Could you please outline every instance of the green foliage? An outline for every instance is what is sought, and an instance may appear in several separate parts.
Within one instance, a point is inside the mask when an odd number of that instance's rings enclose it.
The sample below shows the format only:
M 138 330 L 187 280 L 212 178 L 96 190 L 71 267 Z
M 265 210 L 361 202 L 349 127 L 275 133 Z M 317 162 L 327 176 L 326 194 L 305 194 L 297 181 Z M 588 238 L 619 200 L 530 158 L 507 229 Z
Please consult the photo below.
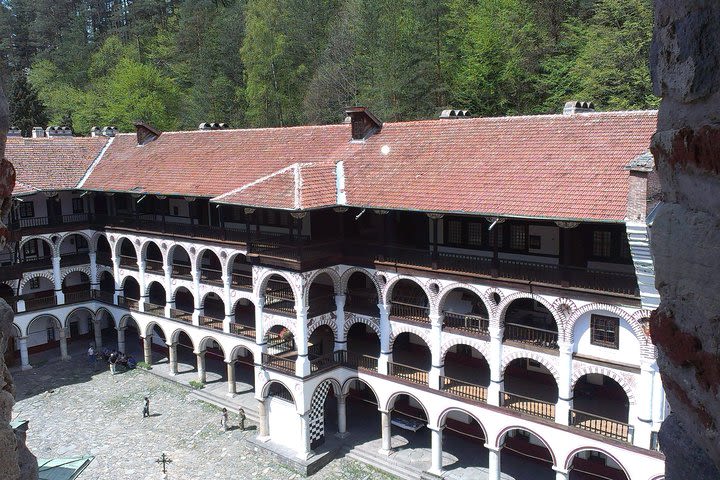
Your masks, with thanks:
M 19 112 L 44 105 L 48 123 L 71 124 L 78 133 L 87 133 L 92 125 L 113 124 L 128 132 L 136 120 L 146 121 L 163 130 L 194 127 L 205 121 L 227 122 L 236 127 L 340 122 L 344 106 L 366 104 L 383 120 L 426 118 L 447 107 L 466 108 L 479 115 L 557 113 L 568 99 L 593 100 L 600 109 L 653 108 L 658 103 L 651 90 L 647 60 L 651 36 L 652 16 L 651 0 L 134 0 L 124 9 L 111 8 L 111 3 L 70 0 L 4 0 L 0 5 L 0 76 L 18 78 L 26 76 L 32 88 L 20 96 L 29 102 Z M 23 123 L 35 114 L 21 113 Z
M 13 120 L 13 126 L 20 128 L 24 135 L 29 135 L 32 127 L 37 126 L 47 127 L 47 117 L 45 113 L 45 107 L 38 97 L 38 93 L 27 81 L 25 75 L 19 74 L 14 80 L 8 95 L 10 115 Z
M 152 368 L 153 367 L 149 364 L 143 361 L 140 361 L 139 363 L 138 361 L 136 367 L 139 368 L 146 370 L 151 370 Z
M 202 389 L 206 386 L 201 382 L 196 380 L 192 380 L 188 382 L 192 389 L 198 390 Z

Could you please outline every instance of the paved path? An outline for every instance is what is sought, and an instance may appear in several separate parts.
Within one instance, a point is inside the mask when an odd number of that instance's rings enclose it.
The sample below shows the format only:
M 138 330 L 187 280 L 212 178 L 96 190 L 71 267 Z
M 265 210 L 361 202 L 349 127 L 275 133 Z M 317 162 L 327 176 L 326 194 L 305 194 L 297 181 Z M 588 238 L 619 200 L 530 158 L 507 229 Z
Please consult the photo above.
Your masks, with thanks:
M 190 397 L 190 390 L 146 372 L 134 371 L 111 376 L 108 371 L 94 372 L 86 363 L 83 355 L 75 355 L 70 362 L 50 362 L 25 372 L 14 371 L 18 401 L 14 410 L 15 417 L 30 420 L 27 445 L 40 458 L 67 456 L 95 455 L 95 459 L 80 476 L 79 480 L 113 480 L 162 479 L 162 472 L 154 460 L 164 452 L 174 461 L 168 468 L 168 479 L 188 480 L 201 479 L 292 479 L 300 476 L 277 463 L 245 441 L 245 436 L 254 435 L 254 430 L 243 432 L 238 429 L 225 432 L 219 428 L 220 410 Z M 335 460 L 312 478 L 321 479 L 388 479 L 392 478 L 364 464 L 344 458 Z M 151 398 L 151 418 L 142 419 L 142 401 L 144 394 Z M 237 424 L 236 416 L 230 415 L 231 426 Z

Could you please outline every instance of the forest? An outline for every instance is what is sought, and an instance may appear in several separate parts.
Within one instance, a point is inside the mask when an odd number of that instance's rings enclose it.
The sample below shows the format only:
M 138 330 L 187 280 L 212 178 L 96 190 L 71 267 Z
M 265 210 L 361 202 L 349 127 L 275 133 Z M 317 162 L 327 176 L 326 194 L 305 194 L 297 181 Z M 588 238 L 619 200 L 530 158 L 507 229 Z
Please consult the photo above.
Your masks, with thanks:
M 92 126 L 116 125 L 121 131 L 132 131 L 134 121 L 145 121 L 162 130 L 193 129 L 201 122 L 225 122 L 235 128 L 334 123 L 342 121 L 345 106 L 366 105 L 384 122 L 435 117 L 442 108 L 464 108 L 479 116 L 558 113 L 567 99 L 594 101 L 599 110 L 656 108 L 659 100 L 653 95 L 647 61 L 652 32 L 652 0 L 0 0 L 0 77 L 10 101 L 13 124 L 27 133 L 32 126 L 70 125 L 77 134 L 88 135 Z

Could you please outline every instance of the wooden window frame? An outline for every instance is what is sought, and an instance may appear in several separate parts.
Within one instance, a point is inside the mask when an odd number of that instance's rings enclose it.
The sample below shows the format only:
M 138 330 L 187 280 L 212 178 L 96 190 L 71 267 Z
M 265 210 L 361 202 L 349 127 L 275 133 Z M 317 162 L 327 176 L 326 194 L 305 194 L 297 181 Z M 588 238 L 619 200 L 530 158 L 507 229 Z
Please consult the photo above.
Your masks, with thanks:
M 619 349 L 619 337 L 620 329 L 618 317 L 611 317 L 603 315 L 593 314 L 592 313 L 590 323 L 590 341 L 591 345 L 615 349 Z M 608 340 L 610 330 L 612 326 L 612 332 L 613 340 Z
M 34 207 L 34 203 L 30 201 L 26 202 L 19 203 L 18 209 L 18 213 L 20 218 L 32 218 L 35 216 Z
M 71 198 L 72 205 L 72 210 L 73 214 L 80 214 L 85 213 L 85 208 L 83 199 L 79 197 L 75 198 Z

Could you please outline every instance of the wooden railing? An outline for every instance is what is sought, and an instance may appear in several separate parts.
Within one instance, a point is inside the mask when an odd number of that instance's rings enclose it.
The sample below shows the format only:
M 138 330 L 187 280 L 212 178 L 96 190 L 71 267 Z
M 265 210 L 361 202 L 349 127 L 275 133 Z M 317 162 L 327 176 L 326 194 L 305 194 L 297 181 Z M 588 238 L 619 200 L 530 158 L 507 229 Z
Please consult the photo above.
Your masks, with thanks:
M 262 364 L 267 368 L 274 369 L 286 373 L 293 374 L 294 376 L 295 370 L 295 360 L 281 357 L 279 356 L 266 353 L 262 353 Z
M 390 316 L 396 318 L 418 322 L 427 323 L 429 322 L 429 307 L 422 306 L 396 301 L 391 301 L 391 307 Z
M 477 333 L 487 335 L 489 332 L 489 319 L 473 314 L 463 314 L 452 312 L 444 312 L 444 327 L 472 333 Z
M 345 356 L 343 365 L 356 369 L 363 369 L 376 372 L 378 371 L 378 358 L 367 355 L 363 355 L 348 351 Z
M 137 260 L 136 257 L 132 256 L 128 256 L 120 255 L 119 262 L 120 266 L 125 268 L 134 270 L 138 270 Z
M 192 270 L 190 265 L 178 264 L 172 264 L 172 275 L 176 277 L 187 278 L 192 278 Z
M 252 290 L 252 275 L 250 274 L 233 272 L 231 278 L 232 286 L 236 288 L 244 289 L 248 290 Z
M 311 373 L 318 373 L 335 367 L 344 363 L 346 351 L 343 350 L 330 353 L 311 360 L 310 361 L 310 369 Z
M 214 330 L 223 331 L 223 320 L 203 315 L 199 315 L 199 325 L 202 327 L 209 328 Z
M 348 293 L 346 297 L 346 302 L 343 311 L 379 317 L 379 313 L 377 295 L 368 294 Z
M 145 267 L 147 272 L 148 271 L 157 273 L 158 272 L 162 272 L 164 269 L 162 260 L 147 259 Z
M 70 253 L 61 254 L 60 259 L 60 264 L 61 268 L 65 267 L 78 265 L 89 264 L 90 260 L 89 258 L 89 254 L 86 250 L 86 252 L 82 252 Z
M 201 276 L 201 280 L 208 283 L 218 284 L 223 285 L 222 275 L 222 271 L 220 270 L 210 268 L 206 267 L 202 267 L 200 270 Z
M 268 397 L 277 398 L 290 403 L 294 403 L 292 396 L 288 390 L 284 388 L 276 390 L 271 389 L 268 393 Z
M 504 340 L 509 340 L 551 349 L 558 349 L 558 332 L 550 330 L 512 323 L 505 323 L 504 336 Z
M 445 376 L 440 376 L 440 389 L 456 396 L 469 399 L 476 401 L 485 403 L 487 400 L 487 387 L 471 383 Z
M 66 304 L 70 304 L 83 302 L 91 300 L 92 296 L 91 290 L 89 288 L 86 290 L 80 290 L 76 291 L 68 292 L 64 294 L 65 302 Z
M 174 319 L 183 322 L 188 323 L 192 323 L 193 312 L 186 312 L 186 311 L 174 308 L 170 308 L 170 316 Z
M 272 312 L 287 316 L 295 316 L 295 303 L 292 295 L 292 291 L 289 287 L 286 289 L 278 290 L 274 290 L 266 293 L 264 309 Z
M 165 306 L 148 302 L 144 302 L 143 306 L 144 308 L 144 312 L 149 314 L 165 317 Z
M 231 334 L 246 338 L 252 339 L 254 340 L 256 336 L 256 328 L 236 323 L 230 323 L 229 330 Z
M 633 426 L 622 422 L 585 412 L 571 409 L 569 413 L 569 424 L 575 427 L 611 438 L 632 443 L 634 430 Z
M 92 292 L 92 298 L 99 301 L 109 304 L 114 304 L 114 292 L 108 292 L 100 290 L 94 289 Z
M 411 382 L 426 385 L 428 384 L 428 372 L 424 370 L 406 365 L 392 362 L 388 362 L 388 374 Z
M 500 392 L 500 406 L 524 413 L 548 419 L 555 419 L 555 404 L 532 398 L 506 392 Z
M 52 307 L 57 305 L 57 299 L 53 292 L 53 295 L 31 298 L 21 297 L 25 303 L 25 311 L 32 311 Z

